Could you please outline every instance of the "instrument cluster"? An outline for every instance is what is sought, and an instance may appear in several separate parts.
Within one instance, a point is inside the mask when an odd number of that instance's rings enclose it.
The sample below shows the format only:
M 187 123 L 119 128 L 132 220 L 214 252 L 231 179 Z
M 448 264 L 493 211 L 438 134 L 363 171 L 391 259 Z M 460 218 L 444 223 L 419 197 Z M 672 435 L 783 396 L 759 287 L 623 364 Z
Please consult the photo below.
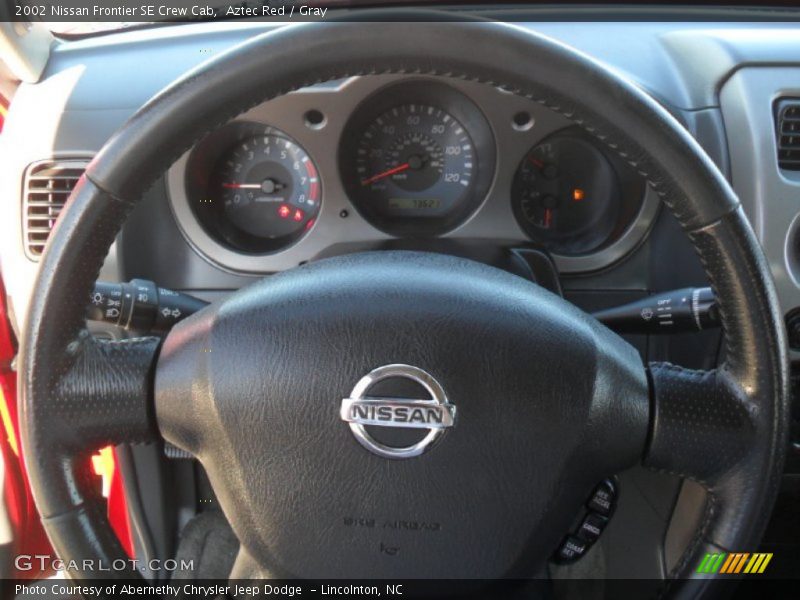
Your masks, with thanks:
M 639 221 L 645 216 L 652 220 L 655 202 L 641 177 L 597 140 L 541 106 L 498 89 L 473 83 L 417 78 L 392 78 L 362 89 L 354 82 L 339 82 L 336 87 L 290 94 L 274 112 L 282 118 L 270 120 L 270 103 L 218 129 L 201 141 L 180 163 L 169 187 L 174 211 L 188 240 L 211 260 L 229 268 L 242 271 L 281 270 L 281 256 L 308 260 L 335 243 L 370 242 L 391 239 L 465 238 L 524 242 L 547 250 L 570 271 L 593 270 L 604 261 L 591 260 L 637 231 L 640 238 L 647 230 Z M 612 262 L 637 245 L 631 239 L 608 255 Z M 234 260 L 238 255 L 247 258 L 247 264 Z M 319 102 L 328 95 L 332 103 Z

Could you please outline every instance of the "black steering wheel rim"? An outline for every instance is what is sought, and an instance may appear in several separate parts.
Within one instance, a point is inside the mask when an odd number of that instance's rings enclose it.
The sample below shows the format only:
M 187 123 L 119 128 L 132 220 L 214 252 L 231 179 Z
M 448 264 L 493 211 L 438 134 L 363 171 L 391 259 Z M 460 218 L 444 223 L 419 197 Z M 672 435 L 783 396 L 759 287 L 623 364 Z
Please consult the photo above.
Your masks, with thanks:
M 61 558 L 100 558 L 108 562 L 125 557 L 100 510 L 94 505 L 76 466 L 89 450 L 110 443 L 156 440 L 152 379 L 159 343 L 151 338 L 113 344 L 98 343 L 86 333 L 82 307 L 109 247 L 135 203 L 172 163 L 206 133 L 260 102 L 312 84 L 348 76 L 384 73 L 414 73 L 464 78 L 498 86 L 533 100 L 570 119 L 638 169 L 676 217 L 697 250 L 718 298 L 725 339 L 725 363 L 709 373 L 688 372 L 673 366 L 653 365 L 649 371 L 653 401 L 649 438 L 642 462 L 651 467 L 699 480 L 710 494 L 701 526 L 669 579 L 679 581 L 692 576 L 697 557 L 707 551 L 736 551 L 758 543 L 776 495 L 787 439 L 788 361 L 779 308 L 767 264 L 733 191 L 699 146 L 673 118 L 649 96 L 593 60 L 548 38 L 503 23 L 425 23 L 408 27 L 401 23 L 360 24 L 338 23 L 296 25 L 260 35 L 208 61 L 169 86 L 134 115 L 93 159 L 54 231 L 40 267 L 22 343 L 20 373 L 22 438 L 33 491 L 47 532 Z M 710 402 L 719 418 L 708 421 L 699 413 Z M 706 579 L 692 594 L 711 589 L 714 579 Z M 709 459 L 697 460 L 697 448 L 705 448 Z M 679 584 L 664 588 L 676 593 L 686 590 Z M 134 571 L 117 571 L 118 576 L 135 577 Z M 465 53 L 462 49 L 480 47 L 481 52 Z

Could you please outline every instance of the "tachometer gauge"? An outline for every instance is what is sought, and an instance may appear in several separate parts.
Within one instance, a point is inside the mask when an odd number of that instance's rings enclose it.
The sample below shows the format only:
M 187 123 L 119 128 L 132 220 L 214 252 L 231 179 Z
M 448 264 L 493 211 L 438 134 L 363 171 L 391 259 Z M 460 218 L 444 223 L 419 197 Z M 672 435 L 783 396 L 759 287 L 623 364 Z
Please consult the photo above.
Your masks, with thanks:
M 215 202 L 218 221 L 215 225 L 225 240 L 238 249 L 251 252 L 269 252 L 291 243 L 312 227 L 320 209 L 321 189 L 317 169 L 310 157 L 299 145 L 286 137 L 270 133 L 242 139 L 220 157 L 210 187 L 211 202 Z
M 380 229 L 396 235 L 436 235 L 453 228 L 471 214 L 485 195 L 493 168 L 494 154 L 488 126 L 476 107 L 449 87 L 426 83 L 423 88 L 417 83 L 393 88 L 368 101 L 368 106 L 347 126 L 342 147 L 342 176 L 351 199 L 361 214 Z M 414 101 L 402 102 L 409 95 Z

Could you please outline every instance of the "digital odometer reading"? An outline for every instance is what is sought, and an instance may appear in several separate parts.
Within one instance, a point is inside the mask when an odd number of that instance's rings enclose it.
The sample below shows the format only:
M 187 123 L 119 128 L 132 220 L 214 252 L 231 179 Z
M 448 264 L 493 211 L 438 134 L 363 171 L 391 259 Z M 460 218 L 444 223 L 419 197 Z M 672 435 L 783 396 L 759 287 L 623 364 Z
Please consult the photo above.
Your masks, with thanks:
M 402 210 L 432 209 L 436 209 L 440 207 L 441 203 L 439 199 L 423 198 L 391 198 L 388 203 L 390 208 Z
M 362 133 L 356 148 L 355 168 L 362 202 L 367 203 L 369 211 L 388 217 L 397 214 L 407 217 L 420 216 L 428 217 L 445 215 L 456 208 L 467 197 L 472 184 L 475 166 L 475 153 L 471 137 L 459 121 L 445 110 L 426 104 L 405 104 L 390 109 L 373 120 Z

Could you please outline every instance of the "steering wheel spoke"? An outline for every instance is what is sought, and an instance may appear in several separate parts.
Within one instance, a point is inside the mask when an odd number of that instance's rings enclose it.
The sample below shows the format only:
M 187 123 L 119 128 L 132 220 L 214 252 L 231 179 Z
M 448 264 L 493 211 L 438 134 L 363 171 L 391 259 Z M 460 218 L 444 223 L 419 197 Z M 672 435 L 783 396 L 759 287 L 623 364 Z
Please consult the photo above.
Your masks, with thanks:
M 46 428 L 50 443 L 70 452 L 89 451 L 109 445 L 150 442 L 158 437 L 152 414 L 152 380 L 160 339 L 155 337 L 149 337 L 118 341 L 99 340 L 84 330 L 75 342 L 69 345 L 62 376 L 55 382 L 51 401 L 41 416 L 43 422 L 49 422 L 50 426 Z
M 753 418 L 755 408 L 741 387 L 723 370 L 691 370 L 668 363 L 651 363 L 649 367 L 650 388 L 652 412 L 649 442 L 644 461 L 646 466 L 695 480 L 710 488 L 745 458 L 752 445 L 757 428 Z

